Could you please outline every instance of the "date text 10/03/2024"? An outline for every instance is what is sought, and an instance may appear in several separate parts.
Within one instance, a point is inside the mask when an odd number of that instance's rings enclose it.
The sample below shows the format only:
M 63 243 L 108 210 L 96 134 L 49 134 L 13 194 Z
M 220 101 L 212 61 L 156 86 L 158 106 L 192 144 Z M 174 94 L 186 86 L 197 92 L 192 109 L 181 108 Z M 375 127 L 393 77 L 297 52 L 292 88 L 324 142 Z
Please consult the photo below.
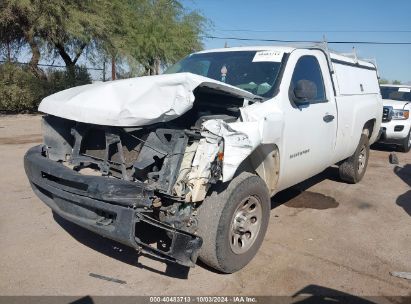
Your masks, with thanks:
M 241 296 L 233 296 L 229 297 L 223 296 L 218 297 L 214 296 L 198 296 L 194 297 L 186 296 L 170 296 L 168 297 L 161 296 L 157 297 L 150 297 L 149 299 L 150 303 L 256 303 L 258 302 L 255 297 Z

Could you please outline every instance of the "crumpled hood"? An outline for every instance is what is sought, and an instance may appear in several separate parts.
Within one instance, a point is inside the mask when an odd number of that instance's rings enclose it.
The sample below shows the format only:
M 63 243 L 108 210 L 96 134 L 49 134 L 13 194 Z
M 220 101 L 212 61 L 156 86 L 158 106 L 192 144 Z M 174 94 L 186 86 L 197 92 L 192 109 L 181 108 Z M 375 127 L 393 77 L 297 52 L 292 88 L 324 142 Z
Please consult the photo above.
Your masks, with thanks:
M 383 99 L 383 105 L 386 106 L 390 106 L 394 108 L 392 109 L 397 109 L 402 110 L 406 104 L 411 104 L 411 102 L 409 101 L 402 101 L 387 99 Z
M 178 73 L 153 76 L 149 76 L 92 84 L 71 88 L 49 96 L 43 99 L 39 107 L 39 111 L 52 115 L 80 122 L 102 125 L 119 126 L 140 126 L 169 121 L 178 117 L 191 109 L 195 98 L 193 91 L 198 87 L 207 87 L 217 91 L 250 100 L 257 100 L 261 98 L 246 91 L 224 83 L 205 77 L 189 73 Z

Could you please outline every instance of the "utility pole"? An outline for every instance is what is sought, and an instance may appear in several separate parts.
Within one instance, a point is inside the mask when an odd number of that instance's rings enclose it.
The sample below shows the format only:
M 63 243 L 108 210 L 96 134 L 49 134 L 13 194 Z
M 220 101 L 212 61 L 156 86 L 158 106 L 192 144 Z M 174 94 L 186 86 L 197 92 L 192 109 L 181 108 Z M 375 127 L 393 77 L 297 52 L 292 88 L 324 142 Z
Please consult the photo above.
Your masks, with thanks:
M 103 73 L 102 77 L 102 81 L 105 82 L 106 80 L 105 78 L 106 74 L 106 57 L 104 57 L 103 60 L 103 66 L 102 73 Z
M 11 62 L 11 50 L 10 43 L 11 42 L 7 41 L 7 61 L 10 62 Z
M 112 59 L 112 69 L 111 67 L 112 73 L 112 77 L 111 75 L 112 80 L 115 80 L 116 78 L 116 68 L 115 61 L 115 57 L 113 54 Z

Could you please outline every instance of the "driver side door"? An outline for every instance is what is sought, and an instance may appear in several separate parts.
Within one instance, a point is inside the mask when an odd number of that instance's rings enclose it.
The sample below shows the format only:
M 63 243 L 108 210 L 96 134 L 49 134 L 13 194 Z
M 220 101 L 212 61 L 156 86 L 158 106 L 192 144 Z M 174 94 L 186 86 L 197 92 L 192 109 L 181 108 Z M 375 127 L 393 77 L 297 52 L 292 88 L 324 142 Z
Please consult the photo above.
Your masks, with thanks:
M 297 50 L 291 53 L 287 66 L 291 67 L 288 79 L 284 79 L 288 96 L 283 98 L 284 120 L 284 148 L 283 153 L 284 161 L 283 166 L 286 170 L 284 184 L 288 187 L 319 173 L 329 166 L 334 152 L 337 127 L 337 112 L 335 98 L 330 74 L 325 55 L 320 50 Z M 305 100 L 298 100 L 295 95 L 300 95 L 296 89 L 299 83 L 309 84 L 310 98 Z

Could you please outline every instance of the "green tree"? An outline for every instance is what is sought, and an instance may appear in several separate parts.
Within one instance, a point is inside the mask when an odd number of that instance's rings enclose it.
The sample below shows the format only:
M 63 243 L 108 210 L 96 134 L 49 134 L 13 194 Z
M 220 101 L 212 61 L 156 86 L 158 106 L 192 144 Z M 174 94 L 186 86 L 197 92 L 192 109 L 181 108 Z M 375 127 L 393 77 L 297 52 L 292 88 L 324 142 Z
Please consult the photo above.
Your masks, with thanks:
M 187 11 L 179 1 L 171 0 L 144 0 L 130 3 L 131 7 L 131 11 L 130 18 L 139 22 L 131 22 L 129 27 L 130 29 L 127 36 L 127 43 L 128 51 L 126 51 L 135 61 L 143 66 L 146 75 L 159 74 L 161 65 L 166 65 L 174 62 L 184 56 L 192 52 L 202 48 L 201 35 L 207 25 L 207 21 L 200 13 L 193 11 Z
M 40 0 L 30 0 L 41 3 L 43 13 L 39 21 L 38 20 L 40 29 L 39 33 L 41 38 L 46 44 L 50 53 L 60 56 L 69 71 L 72 75 L 76 74 L 74 68 L 81 55 L 82 55 L 86 49 L 90 58 L 102 52 L 111 52 L 122 44 L 121 38 L 127 30 L 124 16 L 128 15 L 128 7 L 127 2 L 119 0 L 56 0 L 52 1 Z
M 118 41 L 116 34 L 123 34 L 126 29 L 122 20 L 128 6 L 125 1 L 117 0 L 42 0 L 3 0 L 0 5 L 1 9 L 0 16 L 1 42 L 22 40 L 30 46 L 32 57 L 30 61 L 30 67 L 36 71 L 41 55 L 42 47 L 50 54 L 61 57 L 70 73 L 74 73 L 74 66 L 87 47 L 90 52 L 100 49 L 113 49 Z
M 397 80 L 394 80 L 392 83 L 392 84 L 397 85 L 401 85 L 401 81 Z
M 4 7 L 4 3 L 0 1 L 0 50 L 1 54 L 5 54 L 4 55 L 5 60 L 10 62 L 15 57 L 19 50 L 24 44 L 24 42 L 21 29 L 14 23 L 12 19 L 8 19 L 12 16 L 8 10 Z
M 32 4 L 30 0 L 4 0 L 0 2 L 0 41 L 7 50 L 8 58 L 10 60 L 10 47 L 26 43 L 29 45 L 31 52 L 31 58 L 29 63 L 29 67 L 35 75 L 41 78 L 44 78 L 44 73 L 37 67 L 41 56 L 40 49 L 40 43 L 38 35 L 38 30 L 36 22 L 38 19 L 38 10 Z
M 143 66 L 146 74 L 158 74 L 161 66 L 175 61 L 181 57 L 202 47 L 201 38 L 206 22 L 205 18 L 200 14 L 194 11 L 187 11 L 179 1 L 175 0 L 0 0 L 0 40 L 9 46 L 13 43 L 22 42 L 30 46 L 32 56 L 30 62 L 30 66 L 37 76 L 41 74 L 38 64 L 41 56 L 60 57 L 64 62 L 69 73 L 74 77 L 76 64 L 83 53 L 87 51 L 89 58 L 116 58 L 121 61 L 125 59 Z
M 381 78 L 380 80 L 379 78 L 379 84 L 389 84 L 389 81 L 386 79 Z

